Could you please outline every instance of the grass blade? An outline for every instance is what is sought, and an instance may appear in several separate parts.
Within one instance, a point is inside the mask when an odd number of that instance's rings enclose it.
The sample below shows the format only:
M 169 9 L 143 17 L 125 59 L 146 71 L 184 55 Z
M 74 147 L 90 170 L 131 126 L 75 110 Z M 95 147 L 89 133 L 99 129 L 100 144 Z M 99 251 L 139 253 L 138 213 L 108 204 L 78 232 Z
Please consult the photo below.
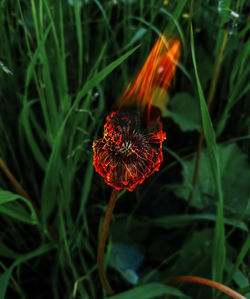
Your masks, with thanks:
M 117 295 L 111 296 L 110 299 L 150 299 L 154 297 L 159 296 L 166 294 L 173 295 L 179 298 L 190 298 L 182 293 L 182 292 L 175 288 L 158 283 L 151 283 L 146 285 L 137 287 L 131 290 L 122 293 Z
M 193 30 L 191 26 L 191 49 L 194 68 L 197 86 L 200 103 L 202 122 L 204 130 L 204 134 L 209 154 L 210 162 L 214 180 L 216 187 L 218 198 L 216 216 L 216 220 L 214 236 L 213 256 L 212 261 L 212 277 L 214 281 L 222 282 L 223 272 L 225 261 L 226 252 L 225 243 L 224 219 L 223 208 L 223 198 L 221 182 L 221 178 L 219 161 L 216 142 L 216 137 L 210 117 L 206 104 L 199 77 L 196 63 L 194 45 L 194 39 Z

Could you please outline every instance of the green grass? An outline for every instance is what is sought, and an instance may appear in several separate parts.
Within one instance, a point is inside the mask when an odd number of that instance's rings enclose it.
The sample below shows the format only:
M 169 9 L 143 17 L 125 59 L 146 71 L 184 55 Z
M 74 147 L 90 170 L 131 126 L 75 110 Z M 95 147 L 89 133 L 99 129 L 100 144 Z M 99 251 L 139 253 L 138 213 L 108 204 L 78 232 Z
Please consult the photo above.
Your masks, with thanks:
M 168 138 L 164 146 L 164 161 L 159 172 L 148 179 L 133 192 L 121 192 L 112 220 L 107 250 L 106 262 L 113 266 L 107 268 L 107 274 L 116 294 L 113 298 L 152 298 L 168 293 L 170 298 L 227 298 L 222 294 L 196 284 L 179 284 L 172 287 L 165 285 L 175 275 L 196 275 L 222 282 L 250 298 L 250 247 L 249 236 L 250 192 L 249 141 L 250 131 L 249 102 L 250 78 L 249 4 L 245 1 L 195 1 L 191 14 L 187 19 L 183 13 L 190 13 L 191 1 L 168 1 L 167 6 L 161 1 L 126 0 L 108 1 L 73 1 L 71 6 L 67 1 L 33 0 L 0 0 L 0 60 L 5 67 L 0 68 L 0 157 L 30 197 L 24 198 L 0 168 L 0 298 L 103 298 L 105 294 L 98 279 L 96 257 L 99 227 L 112 189 L 94 171 L 92 164 L 92 142 L 102 135 L 105 118 L 131 78 L 140 68 L 157 38 L 164 30 L 168 36 L 180 37 L 182 46 L 180 63 L 169 94 L 169 107 L 164 113 L 164 127 Z M 195 155 L 201 126 L 203 126 L 205 139 L 201 153 L 198 178 L 189 212 L 185 214 L 188 195 L 191 189 Z M 216 67 L 218 63 L 224 38 L 228 32 L 210 112 L 205 106 Z M 238 20 L 230 16 L 231 9 L 239 14 Z M 6 66 L 14 74 L 9 75 Z

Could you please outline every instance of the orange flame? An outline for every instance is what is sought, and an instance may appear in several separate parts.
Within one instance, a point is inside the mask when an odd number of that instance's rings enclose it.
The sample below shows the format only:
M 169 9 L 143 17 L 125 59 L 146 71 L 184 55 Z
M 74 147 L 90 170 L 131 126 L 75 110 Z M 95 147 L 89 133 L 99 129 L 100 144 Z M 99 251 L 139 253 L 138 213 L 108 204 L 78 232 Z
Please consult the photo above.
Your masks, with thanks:
M 180 54 L 180 41 L 177 39 L 173 39 L 167 40 L 165 34 L 161 34 L 163 35 L 158 39 L 153 48 L 137 77 L 130 82 L 127 87 L 121 98 L 117 101 L 116 105 L 119 109 L 125 106 L 137 105 L 143 108 L 143 110 L 147 106 L 148 117 L 150 114 L 151 106 L 156 99 L 155 98 L 159 99 L 167 91 L 169 87 L 175 72 L 178 62 Z

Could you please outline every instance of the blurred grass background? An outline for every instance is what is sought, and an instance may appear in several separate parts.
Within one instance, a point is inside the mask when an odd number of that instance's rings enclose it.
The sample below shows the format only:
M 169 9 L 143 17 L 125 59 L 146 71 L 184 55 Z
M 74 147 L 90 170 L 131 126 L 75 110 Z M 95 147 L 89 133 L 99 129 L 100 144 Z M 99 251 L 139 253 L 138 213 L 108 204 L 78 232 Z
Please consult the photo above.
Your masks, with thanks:
M 92 164 L 92 141 L 101 136 L 105 119 L 115 100 L 122 92 L 133 75 L 140 69 L 157 37 L 165 30 L 167 36 L 180 38 L 182 45 L 181 59 L 169 95 L 169 107 L 162 112 L 167 139 L 164 147 L 164 162 L 159 171 L 133 192 L 121 192 L 112 221 L 107 253 L 108 275 L 119 296 L 113 298 L 151 298 L 166 293 L 165 283 L 174 275 L 196 275 L 220 281 L 250 298 L 250 239 L 249 235 L 250 195 L 249 141 L 250 133 L 250 36 L 249 2 L 242 0 L 206 1 L 80 0 L 67 1 L 33 0 L 0 0 L 0 59 L 2 63 L 0 71 L 0 226 L 0 298 L 103 298 L 104 294 L 97 277 L 96 252 L 99 229 L 111 190 L 94 171 Z M 177 297 L 204 298 L 226 298 L 226 296 L 199 285 L 180 284 L 169 292 Z M 201 125 L 204 129 L 205 141 L 201 154 L 196 187 L 192 187 L 195 158 Z M 216 84 L 209 114 L 205 104 L 214 80 Z M 8 168 L 27 193 L 22 193 L 6 174 Z M 187 214 L 186 209 L 188 196 L 193 189 L 193 197 Z M 215 74 L 219 64 L 220 70 L 215 81 Z

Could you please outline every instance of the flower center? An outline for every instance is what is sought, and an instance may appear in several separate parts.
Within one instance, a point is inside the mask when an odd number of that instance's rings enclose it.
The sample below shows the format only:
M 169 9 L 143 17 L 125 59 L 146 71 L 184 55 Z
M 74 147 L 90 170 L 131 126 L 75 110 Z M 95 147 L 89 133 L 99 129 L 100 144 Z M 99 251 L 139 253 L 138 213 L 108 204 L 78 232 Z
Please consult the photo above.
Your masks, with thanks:
M 133 149 L 133 145 L 132 141 L 128 140 L 129 141 L 123 141 L 122 145 L 121 146 L 118 150 L 121 154 L 127 155 L 131 154 L 134 150 Z

